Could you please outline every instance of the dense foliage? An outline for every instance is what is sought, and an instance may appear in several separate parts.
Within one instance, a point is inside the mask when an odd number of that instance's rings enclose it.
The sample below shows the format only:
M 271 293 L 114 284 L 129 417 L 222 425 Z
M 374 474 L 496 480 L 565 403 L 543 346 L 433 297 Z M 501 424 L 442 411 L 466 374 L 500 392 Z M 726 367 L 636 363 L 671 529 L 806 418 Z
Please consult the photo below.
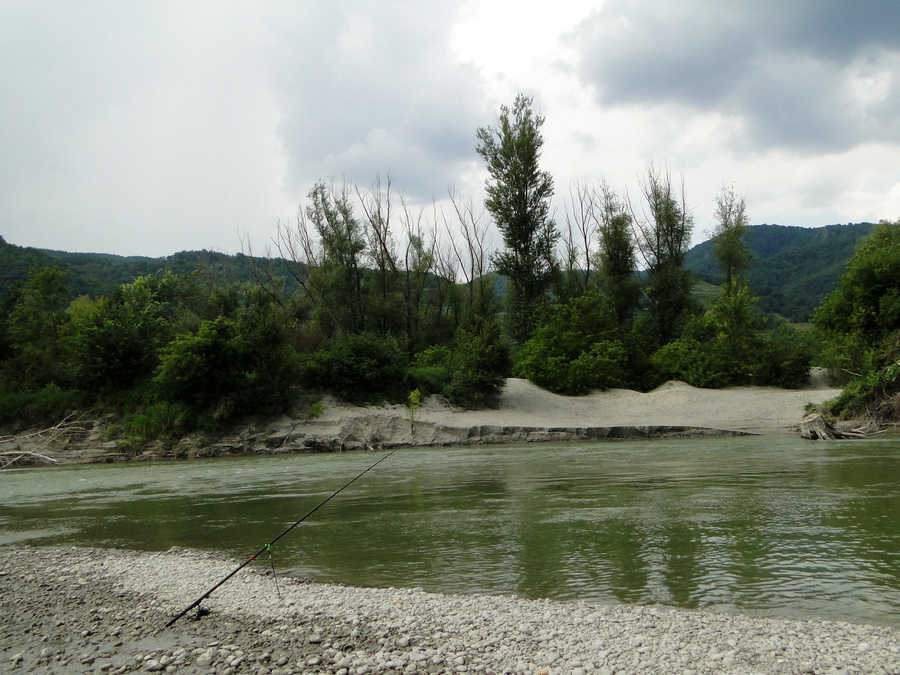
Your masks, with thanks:
M 740 285 L 731 292 L 724 292 L 709 310 L 690 321 L 681 337 L 659 349 L 651 358 L 656 369 L 662 379 L 678 379 L 699 387 L 719 387 L 748 384 L 769 385 L 791 388 L 803 387 L 807 382 L 812 349 L 808 339 L 787 324 L 782 323 L 775 329 L 764 330 L 762 316 L 756 308 L 757 299 L 750 294 L 748 285 Z
M 900 222 L 879 224 L 857 250 L 848 264 L 838 286 L 814 312 L 813 321 L 823 337 L 825 361 L 834 371 L 854 377 L 834 406 L 834 411 L 839 414 L 859 414 L 867 412 L 895 417 L 900 415 Z
M 544 310 L 532 337 L 521 346 L 517 355 L 514 373 L 552 391 L 573 394 L 583 394 L 592 390 L 624 386 L 626 379 L 626 352 L 618 334 L 618 324 L 614 305 L 608 297 L 594 291 L 561 304 L 554 304 Z

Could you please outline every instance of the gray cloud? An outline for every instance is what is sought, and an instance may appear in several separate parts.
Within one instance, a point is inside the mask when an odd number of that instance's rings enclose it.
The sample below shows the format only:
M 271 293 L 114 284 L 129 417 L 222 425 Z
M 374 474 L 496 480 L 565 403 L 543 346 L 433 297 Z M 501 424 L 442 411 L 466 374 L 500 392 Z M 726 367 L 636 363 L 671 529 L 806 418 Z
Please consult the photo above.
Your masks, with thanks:
M 900 51 L 896 37 L 900 28 L 900 4 L 892 1 L 848 3 L 835 0 L 795 2 L 638 3 L 619 1 L 610 2 L 579 24 L 570 36 L 579 53 L 578 75 L 593 88 L 603 105 L 660 104 L 675 103 L 703 111 L 717 111 L 743 119 L 747 137 L 734 142 L 758 148 L 789 147 L 804 150 L 842 150 L 867 141 L 900 142 L 900 72 L 897 68 Z
M 472 68 L 454 63 L 448 44 L 449 30 L 455 18 L 456 7 L 450 2 L 402 3 L 364 2 L 312 3 L 301 14 L 283 17 L 275 47 L 273 79 L 282 116 L 279 128 L 288 158 L 289 186 L 298 191 L 317 177 L 346 178 L 366 185 L 379 173 L 391 172 L 397 187 L 422 200 L 441 195 L 463 165 L 474 157 L 474 129 L 484 122 L 486 110 L 479 76 Z
M 0 227 L 9 241 L 76 250 L 108 250 L 157 255 L 184 248 L 200 248 L 226 242 L 236 249 L 238 229 L 265 217 L 271 224 L 272 184 L 277 180 L 272 129 L 274 114 L 258 81 L 260 25 L 253 13 L 229 4 L 85 2 L 75 3 L 8 2 L 0 6 L 0 130 Z
M 395 188 L 425 200 L 440 196 L 474 157 L 474 129 L 487 118 L 479 75 L 471 68 L 455 64 L 447 42 L 457 9 L 450 3 L 248 3 L 233 1 L 123 3 L 98 0 L 70 3 L 8 0 L 0 5 L 0 233 L 12 242 L 77 250 L 89 249 L 160 255 L 181 249 L 223 245 L 238 248 L 237 232 L 256 229 L 264 240 L 278 217 L 288 216 L 317 177 L 370 184 L 378 173 L 391 172 Z

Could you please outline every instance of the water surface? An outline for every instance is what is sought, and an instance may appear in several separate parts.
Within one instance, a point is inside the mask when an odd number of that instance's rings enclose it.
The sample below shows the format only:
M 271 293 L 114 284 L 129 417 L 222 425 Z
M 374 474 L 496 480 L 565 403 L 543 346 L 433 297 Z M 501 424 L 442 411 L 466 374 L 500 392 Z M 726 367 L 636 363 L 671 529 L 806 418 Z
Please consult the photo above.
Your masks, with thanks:
M 736 610 L 779 616 L 811 616 L 900 625 L 900 439 L 812 443 L 788 436 L 665 441 L 402 450 L 363 477 L 272 548 L 278 572 L 355 585 L 419 587 L 433 591 L 509 593 L 531 598 L 582 599 Z M 102 465 L 22 470 L 0 474 L 0 544 L 72 544 L 154 550 L 185 546 L 246 557 L 380 456 L 373 452 L 152 464 Z

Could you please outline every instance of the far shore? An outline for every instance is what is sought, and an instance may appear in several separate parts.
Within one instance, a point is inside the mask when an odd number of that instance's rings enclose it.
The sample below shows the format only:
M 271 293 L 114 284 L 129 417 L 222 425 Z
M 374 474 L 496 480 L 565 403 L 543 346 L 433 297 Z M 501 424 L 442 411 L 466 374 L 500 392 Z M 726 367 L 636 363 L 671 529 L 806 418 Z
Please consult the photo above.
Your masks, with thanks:
M 722 389 L 703 389 L 672 380 L 649 392 L 615 389 L 575 397 L 554 394 L 522 379 L 508 378 L 496 408 L 473 410 L 456 409 L 439 396 L 429 396 L 413 414 L 403 405 L 356 406 L 325 396 L 320 414 L 310 419 L 305 410 L 271 419 L 250 421 L 216 438 L 194 433 L 177 441 L 155 441 L 137 450 L 124 448 L 120 440 L 110 440 L 102 423 L 86 423 L 87 431 L 61 438 L 54 445 L 41 447 L 41 437 L 19 445 L 23 451 L 43 452 L 61 463 L 95 463 L 134 460 L 189 459 L 204 457 L 260 455 L 387 448 L 574 441 L 796 433 L 808 404 L 820 404 L 841 392 L 820 382 L 804 389 L 790 390 L 767 387 L 738 387 Z

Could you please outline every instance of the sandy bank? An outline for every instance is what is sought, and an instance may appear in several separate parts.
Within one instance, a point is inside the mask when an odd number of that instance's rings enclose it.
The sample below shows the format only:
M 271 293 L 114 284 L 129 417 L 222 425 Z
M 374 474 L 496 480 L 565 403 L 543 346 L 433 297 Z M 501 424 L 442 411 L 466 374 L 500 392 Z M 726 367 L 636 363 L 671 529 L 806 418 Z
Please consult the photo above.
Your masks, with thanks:
M 23 548 L 4 546 L 0 548 L 0 671 L 55 673 L 144 672 L 285 674 L 290 673 L 536 673 L 688 672 L 701 673 L 900 672 L 900 631 L 889 627 L 826 621 L 801 621 L 731 615 L 653 607 L 525 600 L 504 596 L 442 595 L 407 589 L 365 589 L 307 583 L 280 577 L 280 599 L 264 564 L 247 567 L 204 603 L 213 612 L 198 622 L 183 619 L 167 630 L 165 623 L 234 567 L 236 562 L 180 550 L 155 554 L 68 548 Z
M 681 382 L 669 382 L 647 393 L 618 389 L 577 397 L 561 396 L 542 389 L 526 380 L 509 378 L 505 386 L 498 410 L 457 411 L 431 406 L 421 411 L 419 417 L 423 420 L 458 426 L 473 426 L 486 424 L 523 425 L 553 427 L 677 426 L 757 432 L 790 430 L 798 425 L 807 403 L 820 403 L 839 394 L 841 390 L 827 388 L 792 390 L 762 387 L 744 387 L 724 389 L 700 389 Z
M 439 397 L 429 397 L 415 413 L 415 432 L 411 428 L 408 410 L 403 405 L 354 406 L 326 397 L 321 415 L 311 421 L 289 416 L 242 428 L 239 432 L 206 444 L 189 442 L 161 450 L 167 456 L 184 457 L 314 451 L 335 451 L 382 447 L 467 445 L 478 444 L 581 441 L 783 432 L 797 430 L 807 403 L 820 403 L 837 395 L 841 390 L 821 387 L 798 390 L 756 387 L 743 387 L 717 390 L 701 389 L 679 382 L 669 382 L 648 393 L 618 389 L 577 397 L 553 394 L 523 379 L 508 378 L 497 408 L 471 411 L 455 408 Z
M 196 433 L 176 442 L 154 442 L 136 453 L 123 449 L 119 441 L 106 439 L 102 424 L 75 438 L 64 438 L 48 452 L 63 462 L 102 462 L 132 459 L 162 459 L 351 450 L 363 448 L 583 441 L 757 433 L 785 433 L 797 429 L 807 403 L 820 403 L 836 396 L 841 390 L 823 387 L 795 390 L 755 387 L 743 387 L 717 390 L 701 389 L 679 382 L 669 382 L 647 393 L 618 389 L 577 397 L 555 395 L 523 379 L 508 378 L 497 408 L 471 411 L 455 408 L 439 397 L 429 397 L 415 414 L 415 432 L 411 428 L 408 410 L 401 405 L 353 406 L 325 397 L 322 413 L 313 419 L 304 418 L 305 410 L 273 419 L 250 421 L 232 432 L 213 439 Z

